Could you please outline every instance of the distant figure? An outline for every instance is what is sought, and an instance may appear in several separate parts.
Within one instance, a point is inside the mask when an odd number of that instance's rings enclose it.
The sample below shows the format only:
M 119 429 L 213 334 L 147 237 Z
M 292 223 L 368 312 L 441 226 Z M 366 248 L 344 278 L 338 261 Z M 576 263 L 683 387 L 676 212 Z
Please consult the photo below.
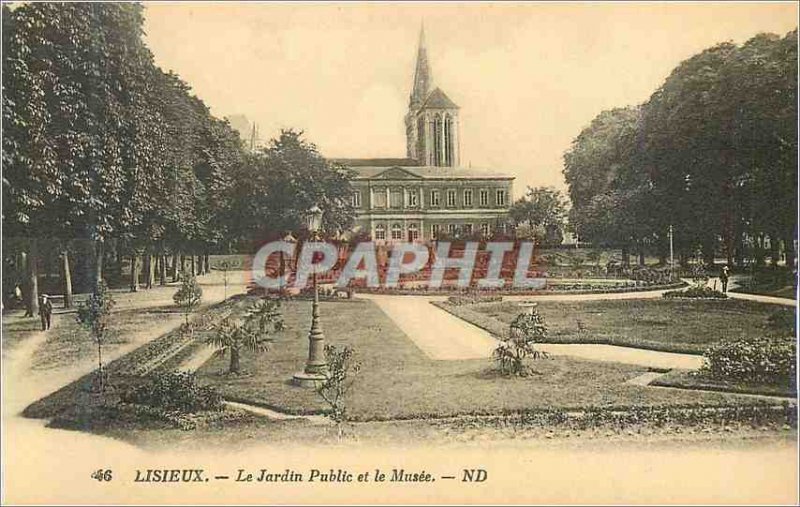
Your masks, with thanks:
M 19 306 L 23 304 L 23 294 L 21 288 L 19 284 L 15 284 L 14 291 L 14 306 Z
M 41 318 L 42 326 L 42 330 L 49 330 L 51 325 L 51 318 L 53 307 L 50 301 L 48 296 L 44 293 L 39 309 L 39 313 Z
M 729 270 L 728 266 L 724 266 L 720 275 L 720 279 L 722 286 L 722 291 L 723 293 L 727 293 L 727 287 L 729 279 Z

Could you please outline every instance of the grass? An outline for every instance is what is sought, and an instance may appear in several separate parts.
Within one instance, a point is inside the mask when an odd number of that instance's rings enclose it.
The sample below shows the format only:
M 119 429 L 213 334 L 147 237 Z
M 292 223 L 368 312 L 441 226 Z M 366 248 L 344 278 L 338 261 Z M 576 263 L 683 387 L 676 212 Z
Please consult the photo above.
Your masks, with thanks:
M 736 292 L 784 298 L 795 300 L 797 288 L 793 279 L 793 275 L 788 269 L 761 269 L 752 276 L 739 283 L 743 284 L 735 289 L 731 289 L 731 292 Z
M 772 331 L 767 320 L 775 311 L 786 311 L 772 305 L 742 300 L 703 301 L 665 300 L 612 300 L 606 301 L 565 302 L 540 302 L 537 308 L 550 329 L 548 343 L 600 343 L 674 352 L 702 354 L 710 344 L 725 338 L 730 339 L 768 334 Z M 521 312 L 516 301 L 471 305 L 471 310 L 496 321 L 495 326 L 504 329 Z M 793 330 L 785 330 L 789 334 L 794 334 Z
M 654 380 L 650 385 L 688 389 L 753 394 L 758 394 L 788 397 L 797 397 L 797 388 L 789 383 L 780 385 L 768 384 L 756 384 L 710 378 L 699 372 L 680 370 L 674 370 Z
M 585 361 L 563 357 L 534 362 L 534 368 L 541 374 L 525 378 L 507 378 L 495 374 L 489 360 L 434 361 L 428 358 L 370 300 L 345 303 L 321 302 L 322 321 L 328 343 L 350 344 L 357 353 L 363 368 L 350 395 L 349 410 L 353 420 L 379 420 L 454 416 L 468 414 L 495 414 L 534 409 L 651 405 L 700 404 L 717 405 L 731 402 L 730 398 L 718 393 L 683 391 L 659 391 L 626 384 L 627 380 L 646 372 L 645 368 L 622 364 Z M 227 358 L 212 358 L 198 372 L 199 379 L 216 387 L 229 399 L 270 407 L 293 413 L 319 413 L 326 408 L 314 392 L 293 386 L 290 381 L 294 373 L 302 370 L 307 352 L 307 331 L 310 324 L 310 302 L 292 301 L 282 307 L 288 330 L 276 340 L 271 351 L 263 355 L 243 354 L 242 366 L 246 373 L 240 377 L 226 375 Z

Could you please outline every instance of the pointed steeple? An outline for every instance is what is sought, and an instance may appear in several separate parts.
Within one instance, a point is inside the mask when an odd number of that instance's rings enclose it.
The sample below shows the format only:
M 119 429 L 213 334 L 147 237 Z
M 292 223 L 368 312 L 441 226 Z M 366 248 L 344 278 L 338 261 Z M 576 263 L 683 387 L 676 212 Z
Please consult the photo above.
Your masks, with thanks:
M 426 99 L 432 84 L 431 72 L 429 67 L 425 43 L 424 24 L 422 24 L 420 29 L 417 58 L 414 76 L 413 86 L 410 98 L 410 105 L 414 106 L 420 104 Z

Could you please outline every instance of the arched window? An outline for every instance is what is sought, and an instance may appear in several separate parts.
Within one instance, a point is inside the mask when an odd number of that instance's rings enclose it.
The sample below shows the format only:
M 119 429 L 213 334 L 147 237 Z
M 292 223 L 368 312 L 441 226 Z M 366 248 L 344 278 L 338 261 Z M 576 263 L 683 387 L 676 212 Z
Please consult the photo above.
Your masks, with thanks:
M 409 241 L 413 242 L 418 240 L 419 238 L 419 229 L 417 224 L 412 223 L 408 225 L 408 231 Z
M 381 224 L 377 224 L 375 228 L 375 239 L 378 240 L 385 240 L 386 238 L 386 230 L 384 225 Z
M 444 166 L 453 166 L 452 154 L 453 156 L 452 129 L 452 118 L 450 115 L 446 115 L 444 122 Z
M 422 159 L 421 160 L 424 165 L 426 161 L 425 158 L 426 154 L 425 149 L 426 149 L 425 142 L 426 136 L 425 123 L 425 119 L 421 116 L 419 116 L 417 124 L 417 153 L 418 159 Z
M 443 166 L 442 153 L 442 135 L 443 125 L 441 116 L 437 113 L 434 120 L 434 130 L 433 128 L 434 140 L 433 146 L 434 152 L 434 166 Z
M 394 240 L 402 240 L 403 238 L 402 226 L 400 224 L 396 223 L 392 225 L 391 230 L 391 239 Z

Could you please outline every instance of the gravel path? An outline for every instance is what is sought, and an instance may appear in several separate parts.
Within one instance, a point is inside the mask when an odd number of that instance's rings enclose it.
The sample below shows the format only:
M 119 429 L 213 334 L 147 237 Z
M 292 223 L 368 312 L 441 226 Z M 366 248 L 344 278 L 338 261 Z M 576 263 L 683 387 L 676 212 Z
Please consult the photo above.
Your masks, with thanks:
M 444 297 L 402 296 L 363 295 L 361 297 L 375 302 L 427 356 L 435 360 L 454 360 L 488 358 L 498 342 L 491 334 L 431 304 L 435 300 L 444 300 Z M 673 368 L 694 369 L 701 367 L 702 360 L 698 355 L 673 353 L 598 344 L 540 344 L 538 348 L 552 355 L 562 355 L 597 361 L 618 362 L 648 367 L 669 369 Z

